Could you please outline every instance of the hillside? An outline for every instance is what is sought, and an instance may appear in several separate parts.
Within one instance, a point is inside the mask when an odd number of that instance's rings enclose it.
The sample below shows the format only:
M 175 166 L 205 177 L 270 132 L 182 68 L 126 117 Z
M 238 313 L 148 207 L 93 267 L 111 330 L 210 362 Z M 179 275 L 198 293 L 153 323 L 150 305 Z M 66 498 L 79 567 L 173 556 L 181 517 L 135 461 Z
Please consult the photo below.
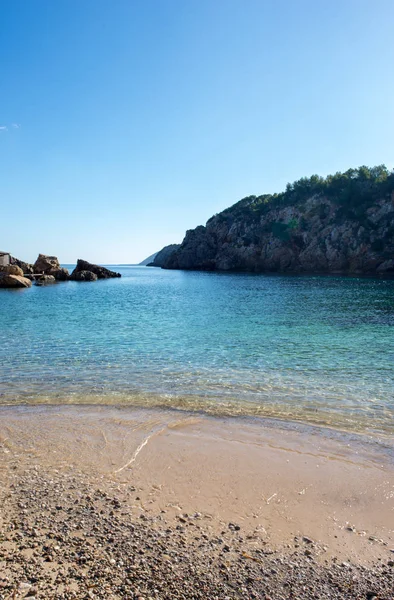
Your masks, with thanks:
M 169 269 L 209 270 L 267 272 L 349 273 L 382 274 L 394 273 L 394 174 L 383 165 L 371 168 L 364 167 L 330 175 L 325 178 L 316 175 L 288 184 L 284 192 L 277 194 L 247 197 L 208 220 L 207 224 L 188 231 L 180 247 L 168 256 L 162 266 Z

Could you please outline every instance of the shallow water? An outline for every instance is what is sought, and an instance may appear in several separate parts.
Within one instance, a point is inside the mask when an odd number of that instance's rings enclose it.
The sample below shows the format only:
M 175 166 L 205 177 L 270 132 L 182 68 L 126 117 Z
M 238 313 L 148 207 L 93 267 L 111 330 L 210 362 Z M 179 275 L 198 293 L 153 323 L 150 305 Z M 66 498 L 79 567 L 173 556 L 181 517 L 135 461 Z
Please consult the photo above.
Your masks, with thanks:
M 122 279 L 84 283 L 70 282 L 24 290 L 0 290 L 0 403 L 101 403 L 172 407 L 218 414 L 258 415 L 297 420 L 357 431 L 392 434 L 394 427 L 394 281 L 354 278 L 306 276 L 276 276 L 168 271 L 143 267 L 122 268 Z

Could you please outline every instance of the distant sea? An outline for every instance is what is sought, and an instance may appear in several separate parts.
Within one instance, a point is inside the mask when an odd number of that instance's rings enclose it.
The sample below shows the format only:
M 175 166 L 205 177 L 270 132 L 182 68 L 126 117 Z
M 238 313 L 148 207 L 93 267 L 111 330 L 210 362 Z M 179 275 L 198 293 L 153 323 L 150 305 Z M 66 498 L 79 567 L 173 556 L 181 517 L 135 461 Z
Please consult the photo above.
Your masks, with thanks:
M 120 266 L 122 278 L 86 283 L 68 282 L 22 290 L 0 290 L 0 404 L 63 403 L 108 404 L 174 408 L 223 415 L 259 416 L 323 425 L 350 431 L 388 435 L 394 434 L 394 281 L 361 278 L 235 274 L 171 271 L 153 268 Z

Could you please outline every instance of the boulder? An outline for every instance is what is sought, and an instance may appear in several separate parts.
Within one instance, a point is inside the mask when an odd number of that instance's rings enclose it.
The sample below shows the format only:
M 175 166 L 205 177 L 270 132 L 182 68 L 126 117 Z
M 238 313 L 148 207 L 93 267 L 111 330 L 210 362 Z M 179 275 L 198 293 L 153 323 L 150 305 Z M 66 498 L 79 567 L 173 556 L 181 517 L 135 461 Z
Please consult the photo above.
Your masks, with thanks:
M 32 284 L 30 280 L 22 276 L 5 273 L 1 271 L 0 276 L 0 288 L 24 288 L 31 287 Z
M 61 268 L 57 257 L 45 255 L 40 253 L 34 265 L 34 273 L 46 273 L 50 271 L 57 270 Z
M 69 277 L 69 271 L 65 268 L 60 268 L 58 269 L 51 269 L 45 274 L 51 275 L 58 281 L 66 281 Z
M 88 271 L 95 274 L 98 279 L 114 278 L 121 277 L 121 274 L 110 270 L 104 267 L 90 263 L 81 259 L 78 259 L 77 264 L 75 268 L 70 277 L 70 279 L 75 280 L 81 280 L 76 278 L 76 273 L 84 271 Z
M 52 275 L 44 274 L 37 278 L 36 279 L 35 284 L 38 285 L 52 284 L 56 282 L 56 280 L 54 276 Z
M 10 261 L 12 265 L 16 265 L 22 269 L 24 275 L 29 274 L 33 274 L 34 272 L 34 268 L 32 264 L 28 263 L 27 263 L 16 258 L 11 256 L 11 257 Z
M 5 273 L 11 275 L 15 275 L 21 277 L 23 277 L 24 273 L 22 269 L 18 266 L 14 264 L 8 264 L 10 265 L 0 266 L 0 272 Z
M 73 271 L 73 272 L 70 278 L 71 279 L 75 281 L 95 281 L 99 278 L 96 274 L 91 271 L 87 270 L 83 270 L 81 271 Z

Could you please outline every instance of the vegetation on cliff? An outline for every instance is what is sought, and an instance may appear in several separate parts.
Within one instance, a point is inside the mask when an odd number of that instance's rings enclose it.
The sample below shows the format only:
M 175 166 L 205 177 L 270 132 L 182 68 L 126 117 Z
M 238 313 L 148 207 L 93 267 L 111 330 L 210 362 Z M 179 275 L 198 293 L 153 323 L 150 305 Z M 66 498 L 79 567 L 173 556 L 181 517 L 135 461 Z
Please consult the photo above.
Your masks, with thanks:
M 266 213 L 273 208 L 284 208 L 290 206 L 298 206 L 313 196 L 318 197 L 325 197 L 335 203 L 338 207 L 336 215 L 338 221 L 342 218 L 347 218 L 363 220 L 367 209 L 371 207 L 376 201 L 386 198 L 394 192 L 394 171 L 389 171 L 384 164 L 371 168 L 364 166 L 354 169 L 348 169 L 345 173 L 338 172 L 325 178 L 315 174 L 310 177 L 304 177 L 292 183 L 288 183 L 284 192 L 257 196 L 250 196 L 243 199 L 221 213 L 222 217 L 235 216 L 255 219 Z

